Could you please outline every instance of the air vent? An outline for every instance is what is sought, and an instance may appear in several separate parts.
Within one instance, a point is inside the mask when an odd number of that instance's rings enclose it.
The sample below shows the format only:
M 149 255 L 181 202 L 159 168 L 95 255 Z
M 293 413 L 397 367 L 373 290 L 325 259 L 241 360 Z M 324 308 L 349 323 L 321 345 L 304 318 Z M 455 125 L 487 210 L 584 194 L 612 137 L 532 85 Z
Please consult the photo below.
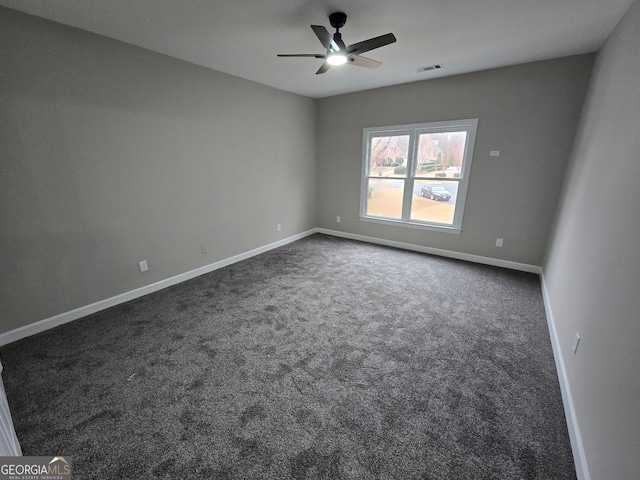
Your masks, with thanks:
M 441 64 L 434 64 L 436 65 L 432 65 L 423 67 L 417 69 L 417 73 L 421 73 L 433 70 L 435 70 L 443 68 Z

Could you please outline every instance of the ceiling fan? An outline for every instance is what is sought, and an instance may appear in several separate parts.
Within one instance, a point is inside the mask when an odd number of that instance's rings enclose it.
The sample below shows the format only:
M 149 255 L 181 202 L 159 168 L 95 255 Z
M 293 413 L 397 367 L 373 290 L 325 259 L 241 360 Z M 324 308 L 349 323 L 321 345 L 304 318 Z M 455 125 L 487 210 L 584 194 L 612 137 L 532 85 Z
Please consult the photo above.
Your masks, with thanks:
M 312 57 L 326 60 L 315 74 L 321 74 L 326 72 L 333 66 L 347 63 L 358 66 L 368 68 L 376 68 L 380 66 L 381 62 L 362 56 L 359 54 L 396 42 L 395 36 L 391 33 L 376 37 L 346 46 L 339 31 L 346 23 L 347 15 L 342 12 L 335 12 L 329 15 L 330 25 L 336 29 L 336 33 L 332 36 L 324 26 L 314 25 L 310 26 L 326 50 L 326 54 L 278 54 L 277 57 Z

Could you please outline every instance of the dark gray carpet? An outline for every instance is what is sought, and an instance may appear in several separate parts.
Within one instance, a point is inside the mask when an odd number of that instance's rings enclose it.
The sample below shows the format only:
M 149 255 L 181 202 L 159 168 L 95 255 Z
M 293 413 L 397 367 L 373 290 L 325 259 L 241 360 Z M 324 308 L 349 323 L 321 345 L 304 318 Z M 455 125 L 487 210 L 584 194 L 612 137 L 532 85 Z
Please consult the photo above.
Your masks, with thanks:
M 377 246 L 317 234 L 281 248 L 1 348 L 5 384 L 16 427 L 25 455 L 71 455 L 77 479 L 161 478 L 172 479 L 576 479 L 545 317 L 538 276 Z

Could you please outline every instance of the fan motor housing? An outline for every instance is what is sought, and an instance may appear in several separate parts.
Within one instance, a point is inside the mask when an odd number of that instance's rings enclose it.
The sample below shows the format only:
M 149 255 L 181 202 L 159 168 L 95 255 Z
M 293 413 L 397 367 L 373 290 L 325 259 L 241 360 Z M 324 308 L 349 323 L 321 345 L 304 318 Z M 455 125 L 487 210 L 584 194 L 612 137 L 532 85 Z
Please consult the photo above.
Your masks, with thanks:
M 338 29 L 342 28 L 345 24 L 347 19 L 347 15 L 343 12 L 335 12 L 331 14 L 330 14 L 329 18 L 331 26 L 337 29 Z

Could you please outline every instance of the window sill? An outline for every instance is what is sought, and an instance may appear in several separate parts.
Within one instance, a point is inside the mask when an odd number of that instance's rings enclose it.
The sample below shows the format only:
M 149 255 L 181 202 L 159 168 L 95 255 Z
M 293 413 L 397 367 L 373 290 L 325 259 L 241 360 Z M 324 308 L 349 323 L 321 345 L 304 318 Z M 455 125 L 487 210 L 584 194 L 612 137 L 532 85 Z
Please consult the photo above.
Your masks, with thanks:
M 360 220 L 375 223 L 393 226 L 405 227 L 409 228 L 434 231 L 455 234 L 460 234 L 462 230 L 461 228 L 453 226 L 408 222 L 377 217 L 363 216 L 359 216 Z

